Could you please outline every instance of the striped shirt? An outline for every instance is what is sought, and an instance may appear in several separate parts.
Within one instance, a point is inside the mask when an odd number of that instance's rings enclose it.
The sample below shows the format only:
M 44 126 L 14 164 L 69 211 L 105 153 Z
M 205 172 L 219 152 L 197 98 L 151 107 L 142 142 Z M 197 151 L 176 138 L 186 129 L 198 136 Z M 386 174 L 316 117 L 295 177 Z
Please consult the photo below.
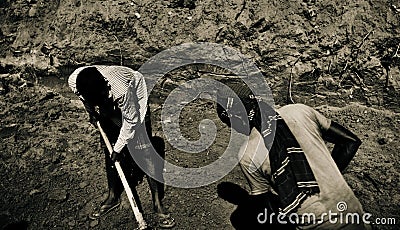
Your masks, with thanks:
M 109 95 L 122 111 L 122 125 L 118 118 L 113 120 L 121 129 L 117 140 L 113 148 L 114 151 L 119 153 L 128 142 L 129 140 L 133 140 L 135 133 L 137 127 L 144 122 L 147 108 L 147 90 L 144 78 L 140 73 L 127 67 L 119 66 L 105 66 L 95 65 L 94 67 L 102 74 L 110 87 Z M 68 80 L 69 85 L 73 92 L 79 96 L 76 86 L 76 78 L 81 71 L 88 67 L 80 67 L 71 74 Z M 80 96 L 80 98 L 85 106 L 86 110 L 90 112 L 94 110 L 94 107 L 85 102 L 84 98 Z

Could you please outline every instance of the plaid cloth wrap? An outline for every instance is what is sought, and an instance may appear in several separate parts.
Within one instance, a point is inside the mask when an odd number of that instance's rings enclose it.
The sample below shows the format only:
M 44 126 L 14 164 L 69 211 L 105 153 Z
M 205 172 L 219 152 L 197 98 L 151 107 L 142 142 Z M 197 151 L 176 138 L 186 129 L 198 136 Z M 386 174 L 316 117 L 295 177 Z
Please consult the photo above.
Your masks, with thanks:
M 266 145 L 269 150 L 269 156 L 271 171 L 271 180 L 273 183 L 274 190 L 278 193 L 280 200 L 280 207 L 279 212 L 285 215 L 292 212 L 295 212 L 301 203 L 309 196 L 320 192 L 319 188 L 311 168 L 301 147 L 285 122 L 279 114 L 275 111 L 275 115 L 268 115 L 268 117 L 264 117 L 265 124 L 259 126 Z M 276 127 L 274 137 L 270 137 L 273 132 L 269 129 L 274 121 Z M 265 107 L 269 105 L 261 102 L 261 107 Z M 265 108 L 260 111 L 267 111 L 268 108 Z M 256 116 L 256 120 L 259 120 L 260 116 Z M 271 144 L 271 138 L 273 138 L 272 147 Z

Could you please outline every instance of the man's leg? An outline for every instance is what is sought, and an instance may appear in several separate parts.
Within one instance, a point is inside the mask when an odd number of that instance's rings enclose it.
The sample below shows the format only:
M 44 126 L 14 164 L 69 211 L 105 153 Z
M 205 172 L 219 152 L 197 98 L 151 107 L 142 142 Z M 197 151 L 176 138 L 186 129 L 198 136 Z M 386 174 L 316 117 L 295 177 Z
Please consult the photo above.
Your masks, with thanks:
M 174 218 L 172 218 L 170 214 L 168 214 L 163 205 L 162 200 L 164 196 L 164 184 L 156 180 L 149 175 L 147 175 L 147 180 L 151 191 L 153 204 L 153 208 L 158 217 L 158 223 L 159 227 L 164 228 L 170 228 L 174 227 L 176 223 L 175 222 Z M 159 178 L 161 177 L 157 177 L 155 178 Z
M 163 197 L 164 199 L 164 193 L 163 174 L 163 169 L 164 167 L 163 160 L 165 156 L 165 144 L 163 139 L 159 137 L 151 137 L 151 141 L 153 148 L 152 147 L 148 153 L 147 151 L 147 163 L 146 165 L 151 175 L 147 175 L 147 180 L 150 187 L 151 193 L 152 191 L 153 208 L 156 213 L 166 214 L 162 202 Z M 154 179 L 153 177 L 157 178 L 158 180 Z
M 107 204 L 114 203 L 118 201 L 123 191 L 123 186 L 121 180 L 115 167 L 115 165 L 111 158 L 107 149 L 104 149 L 105 154 L 106 174 L 107 174 L 108 188 L 109 190 L 107 199 L 102 203 Z
M 143 132 L 137 132 L 137 145 L 133 147 L 136 149 L 131 149 L 131 156 L 134 158 L 135 162 L 143 168 L 151 191 L 154 212 L 157 214 L 159 221 L 159 226 L 163 228 L 170 228 L 174 226 L 175 222 L 173 218 L 167 213 L 163 205 L 162 200 L 164 196 L 163 172 L 164 164 L 163 160 L 164 152 L 164 142 L 162 138 L 156 137 L 152 137 L 151 143 L 153 147 L 150 147 L 150 139 L 145 135 L 143 135 Z
M 123 191 L 123 186 L 116 169 L 114 163 L 111 159 L 110 154 L 104 141 L 101 136 L 100 138 L 101 142 L 101 146 L 103 150 L 105 159 L 105 164 L 108 186 L 108 196 L 101 204 L 89 217 L 91 219 L 97 219 L 113 210 L 114 209 L 119 206 L 120 202 L 120 197 Z M 114 127 L 109 122 L 101 121 L 101 125 L 108 137 L 110 142 L 113 142 L 116 137 L 118 128 Z
M 165 156 L 165 144 L 163 139 L 159 137 L 152 137 L 151 140 L 152 145 L 154 148 L 147 149 L 143 155 L 145 157 L 146 165 L 148 172 L 147 179 L 152 195 L 153 206 L 154 212 L 158 215 L 159 221 L 159 226 L 163 228 L 171 228 L 175 226 L 175 220 L 168 214 L 163 205 L 162 200 L 164 197 L 164 193 L 163 174 L 164 164 L 163 160 Z
M 163 183 L 159 182 L 160 179 L 162 182 L 162 168 L 160 168 L 161 164 L 160 159 L 155 156 L 156 152 L 151 148 L 144 149 L 136 149 L 133 154 L 136 162 L 133 161 L 132 168 L 140 168 L 137 164 L 145 168 L 145 172 L 141 171 L 143 176 L 146 172 L 146 178 L 149 185 L 151 191 L 153 204 L 153 208 L 156 213 L 164 214 L 164 209 L 162 204 L 162 200 L 164 195 L 164 187 Z M 138 184 L 134 181 L 138 179 L 136 177 L 140 172 L 136 172 L 134 177 L 130 178 L 130 183 L 133 185 Z M 133 172 L 138 170 L 132 170 Z
M 107 178 L 109 191 L 107 199 L 103 203 L 105 204 L 114 203 L 119 200 L 122 193 L 124 189 L 121 181 L 118 175 L 118 173 L 115 167 L 115 163 L 111 159 L 110 153 L 103 139 L 101 137 L 101 143 L 105 156 L 105 161 Z M 109 139 L 110 143 L 114 143 L 117 139 L 120 131 L 120 128 L 114 124 L 111 120 L 105 119 L 101 121 L 102 127 L 106 134 L 108 139 Z
M 162 202 L 164 191 L 164 185 L 149 176 L 147 176 L 147 180 L 151 191 L 153 204 L 153 210 L 158 214 L 166 214 L 165 210 L 163 206 Z

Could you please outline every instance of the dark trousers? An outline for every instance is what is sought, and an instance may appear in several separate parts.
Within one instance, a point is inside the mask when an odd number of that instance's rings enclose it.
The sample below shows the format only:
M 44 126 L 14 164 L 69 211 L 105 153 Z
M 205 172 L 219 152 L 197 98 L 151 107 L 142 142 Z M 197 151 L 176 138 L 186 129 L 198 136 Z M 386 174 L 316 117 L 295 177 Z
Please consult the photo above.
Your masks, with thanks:
M 131 153 L 126 146 L 121 152 L 122 156 L 120 163 L 129 184 L 131 188 L 135 187 L 144 178 L 145 174 L 136 163 L 130 154 L 135 154 L 135 158 L 139 157 L 142 166 L 146 167 L 146 171 L 154 174 L 149 176 L 155 176 L 156 174 L 158 178 L 162 178 L 162 171 L 163 169 L 160 164 L 154 164 L 153 160 L 154 154 L 153 148 L 147 149 L 136 149 Z M 140 145 L 145 145 L 152 142 L 157 154 L 164 156 L 164 141 L 160 138 L 153 138 L 152 133 L 150 117 L 150 113 L 148 109 L 144 124 L 140 125 L 136 131 L 134 143 L 136 142 Z M 121 181 L 115 168 L 114 163 L 111 159 L 110 154 L 103 140 L 101 141 L 105 156 L 105 161 L 108 184 L 109 189 L 113 191 L 118 198 L 121 195 L 124 189 Z M 103 117 L 100 121 L 102 127 L 111 143 L 115 143 L 119 135 L 120 128 L 109 119 Z M 159 195 L 163 196 L 163 186 L 159 185 L 158 188 Z

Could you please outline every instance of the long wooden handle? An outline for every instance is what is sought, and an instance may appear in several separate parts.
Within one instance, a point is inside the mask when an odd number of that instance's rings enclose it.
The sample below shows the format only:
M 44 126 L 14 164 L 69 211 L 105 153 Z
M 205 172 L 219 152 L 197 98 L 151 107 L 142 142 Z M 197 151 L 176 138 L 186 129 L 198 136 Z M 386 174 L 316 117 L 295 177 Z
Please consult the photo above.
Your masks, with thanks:
M 135 200 L 131 189 L 127 181 L 119 162 L 115 162 L 115 166 L 118 172 L 118 174 L 121 180 L 131 206 L 134 213 L 134 215 L 137 221 L 139 226 L 138 228 L 141 229 L 147 229 L 147 225 L 144 219 L 142 214 L 139 209 Z M 99 122 L 97 120 L 97 126 L 103 138 L 111 157 L 113 150 L 112 146 L 107 137 Z

